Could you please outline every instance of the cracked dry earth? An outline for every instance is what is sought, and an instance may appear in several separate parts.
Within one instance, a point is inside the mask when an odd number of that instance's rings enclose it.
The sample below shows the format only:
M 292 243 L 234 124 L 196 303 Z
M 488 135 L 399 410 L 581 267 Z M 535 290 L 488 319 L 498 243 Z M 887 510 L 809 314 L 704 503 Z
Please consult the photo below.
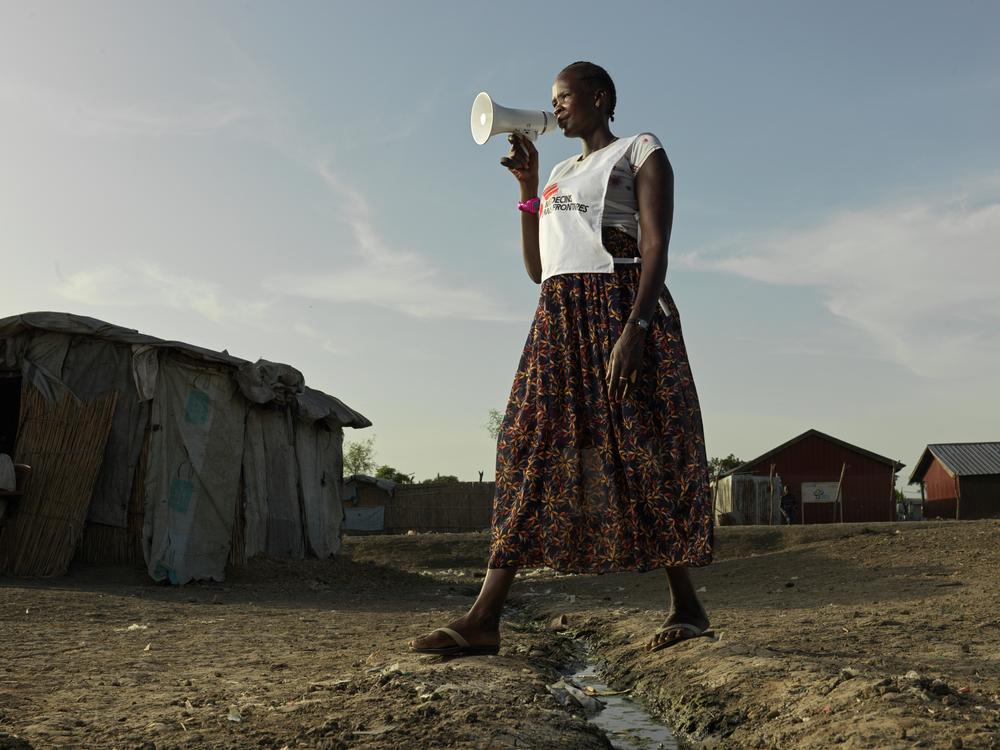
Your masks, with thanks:
M 407 653 L 408 638 L 447 622 L 468 607 L 479 587 L 488 539 L 486 534 L 349 537 L 342 555 L 330 561 L 255 561 L 222 583 L 169 588 L 151 583 L 139 569 L 77 567 L 65 578 L 46 580 L 0 579 L 0 747 L 169 748 L 609 748 L 608 741 L 581 716 L 561 707 L 547 689 L 585 641 L 606 664 L 607 681 L 631 692 L 676 727 L 690 747 L 751 748 L 1000 748 L 1000 522 L 983 521 L 718 530 L 719 562 L 693 575 L 713 619 L 715 634 L 651 655 L 641 646 L 662 616 L 666 584 L 662 571 L 643 575 L 563 576 L 547 571 L 525 571 L 516 583 L 500 656 L 446 661 Z M 555 634 L 541 625 L 563 615 L 569 629 Z

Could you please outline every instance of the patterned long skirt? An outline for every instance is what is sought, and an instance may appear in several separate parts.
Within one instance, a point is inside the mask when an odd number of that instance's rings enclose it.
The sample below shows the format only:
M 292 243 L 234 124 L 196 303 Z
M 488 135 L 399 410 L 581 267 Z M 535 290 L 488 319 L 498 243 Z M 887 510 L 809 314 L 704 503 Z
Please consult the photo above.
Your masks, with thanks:
M 713 530 L 712 511 L 700 407 L 682 336 L 678 311 L 665 287 L 645 339 L 640 370 L 631 394 L 615 404 L 608 399 L 606 375 L 611 353 L 632 310 L 640 275 L 639 265 L 621 265 L 612 273 L 575 273 L 552 276 L 542 283 L 539 303 L 514 380 L 498 440 L 490 567 L 549 567 L 565 572 L 644 571 L 667 566 L 702 566 L 711 562 Z M 605 230 L 604 245 L 614 257 L 638 257 L 636 241 L 620 230 Z

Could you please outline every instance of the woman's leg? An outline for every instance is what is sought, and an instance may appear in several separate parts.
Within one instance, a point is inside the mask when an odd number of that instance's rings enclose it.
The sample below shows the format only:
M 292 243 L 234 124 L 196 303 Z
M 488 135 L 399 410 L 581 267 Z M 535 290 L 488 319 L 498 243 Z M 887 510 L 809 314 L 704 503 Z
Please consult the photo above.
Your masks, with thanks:
M 670 592 L 670 609 L 662 628 L 648 641 L 647 648 L 651 649 L 670 641 L 675 641 L 691 636 L 691 632 L 679 629 L 674 631 L 670 626 L 677 623 L 685 623 L 701 629 L 707 628 L 709 624 L 708 616 L 696 594 L 687 567 L 669 567 L 667 571 L 668 584 Z
M 467 613 L 447 626 L 461 634 L 472 646 L 499 644 L 499 625 L 503 608 L 516 573 L 517 568 L 489 568 L 480 592 L 475 602 Z M 454 645 L 453 641 L 447 634 L 439 632 L 431 632 L 410 642 L 410 647 L 421 648 L 439 648 Z

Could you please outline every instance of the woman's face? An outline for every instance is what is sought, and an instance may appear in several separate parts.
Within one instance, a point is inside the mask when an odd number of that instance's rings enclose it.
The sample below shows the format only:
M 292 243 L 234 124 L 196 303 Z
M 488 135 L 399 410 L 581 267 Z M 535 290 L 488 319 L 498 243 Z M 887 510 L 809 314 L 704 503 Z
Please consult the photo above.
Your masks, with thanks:
M 592 91 L 573 73 L 564 73 L 559 74 L 552 87 L 552 105 L 559 126 L 567 137 L 579 137 L 594 130 L 603 123 L 603 115 L 599 106 L 602 93 Z

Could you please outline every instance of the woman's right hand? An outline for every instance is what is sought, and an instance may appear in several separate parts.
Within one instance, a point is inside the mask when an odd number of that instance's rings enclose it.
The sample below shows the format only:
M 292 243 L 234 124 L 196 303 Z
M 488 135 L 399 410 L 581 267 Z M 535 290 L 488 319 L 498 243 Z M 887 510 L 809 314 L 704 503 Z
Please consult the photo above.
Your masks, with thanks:
M 537 187 L 539 177 L 538 170 L 538 152 L 531 140 L 519 133 L 512 133 L 507 139 L 512 145 L 509 155 L 501 160 L 501 164 L 507 168 L 523 186 L 533 185 Z

